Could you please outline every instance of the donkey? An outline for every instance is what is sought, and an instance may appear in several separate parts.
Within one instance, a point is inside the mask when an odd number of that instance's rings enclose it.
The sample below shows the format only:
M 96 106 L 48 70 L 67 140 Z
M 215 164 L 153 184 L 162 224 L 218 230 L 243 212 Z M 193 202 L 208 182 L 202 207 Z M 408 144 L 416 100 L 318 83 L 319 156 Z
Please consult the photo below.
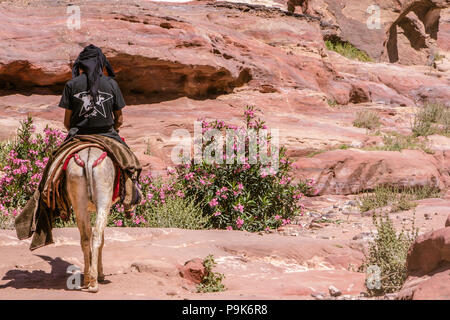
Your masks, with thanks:
M 76 217 L 77 226 L 80 232 L 81 244 L 84 257 L 84 281 L 82 290 L 94 293 L 98 291 L 98 281 L 103 282 L 105 277 L 103 272 L 102 257 L 102 250 L 104 243 L 104 231 L 107 221 L 108 214 L 111 208 L 114 189 L 115 174 L 115 167 L 113 162 L 102 149 L 94 147 L 89 147 L 78 152 L 77 156 L 70 158 L 66 172 L 66 183 L 67 193 Z M 95 225 L 92 229 L 90 220 L 91 213 L 97 213 Z

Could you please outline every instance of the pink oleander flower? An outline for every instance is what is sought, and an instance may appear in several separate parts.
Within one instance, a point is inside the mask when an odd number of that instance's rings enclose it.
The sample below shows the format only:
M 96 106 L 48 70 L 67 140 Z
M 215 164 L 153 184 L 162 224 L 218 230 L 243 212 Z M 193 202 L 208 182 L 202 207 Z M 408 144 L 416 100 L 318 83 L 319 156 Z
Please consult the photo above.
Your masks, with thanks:
M 218 200 L 215 198 L 213 198 L 209 203 L 210 207 L 216 207 L 214 206 L 218 205 Z
M 178 197 L 184 198 L 185 194 L 180 190 L 178 190 L 176 194 Z
M 167 173 L 170 175 L 175 173 L 175 169 L 174 169 L 170 167 L 168 168 L 167 169 Z
M 228 226 L 227 225 L 226 230 L 233 230 L 232 226 Z
M 244 206 L 240 204 L 233 206 L 234 210 L 238 211 L 242 213 L 244 212 Z
M 123 221 L 121 220 L 115 220 L 114 223 L 117 227 L 121 227 L 123 225 Z
M 220 211 L 216 211 L 214 214 L 214 216 L 218 216 L 222 214 Z
M 276 215 L 275 218 L 275 220 L 278 220 L 282 217 L 280 215 Z
M 241 228 L 244 223 L 244 220 L 240 218 L 239 217 L 236 221 L 237 228 Z

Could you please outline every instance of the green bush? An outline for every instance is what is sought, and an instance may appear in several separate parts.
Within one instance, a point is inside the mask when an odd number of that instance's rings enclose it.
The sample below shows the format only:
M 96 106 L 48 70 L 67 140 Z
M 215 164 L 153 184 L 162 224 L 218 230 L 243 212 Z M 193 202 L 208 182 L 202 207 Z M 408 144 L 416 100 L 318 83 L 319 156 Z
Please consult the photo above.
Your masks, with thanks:
M 147 226 L 151 227 L 166 228 L 200 229 L 206 228 L 209 219 L 203 215 L 201 210 L 198 205 L 196 205 L 192 199 L 177 197 L 170 197 L 165 202 L 153 206 L 143 213 L 144 218 L 147 222 Z
M 359 208 L 361 212 L 365 212 L 390 205 L 391 207 L 391 212 L 395 212 L 408 210 L 418 205 L 412 201 L 419 200 L 427 198 L 440 197 L 440 190 L 436 187 L 427 185 L 423 186 L 404 188 L 386 185 L 379 185 L 374 188 L 373 192 L 370 193 L 366 192 L 359 196 Z
M 373 223 L 376 228 L 377 232 L 374 236 L 374 240 L 369 245 L 369 249 L 361 266 L 359 271 L 366 271 L 369 266 L 376 266 L 380 270 L 378 286 L 374 286 L 371 280 L 367 279 L 365 284 L 370 295 L 378 295 L 395 292 L 401 289 L 407 276 L 407 271 L 406 260 L 408 251 L 411 245 L 417 236 L 418 232 L 414 225 L 414 219 L 411 231 L 406 231 L 404 227 L 398 235 L 392 222 L 388 215 L 384 214 L 377 219 L 376 215 L 373 216 Z
M 220 273 L 214 272 L 211 270 L 215 267 L 216 263 L 214 259 L 213 255 L 210 254 L 204 259 L 203 264 L 205 268 L 205 275 L 201 283 L 197 287 L 197 292 L 201 293 L 212 292 L 216 292 L 225 291 L 226 287 L 222 283 L 223 278 L 224 280 L 224 275 Z
M 391 132 L 386 134 L 382 134 L 383 142 L 383 146 L 367 147 L 362 148 L 365 150 L 396 151 L 400 151 L 405 149 L 410 150 L 421 150 L 432 155 L 434 151 L 430 149 L 429 144 L 427 140 L 423 141 L 412 135 L 403 135 L 395 132 Z
M 327 102 L 329 106 L 333 108 L 337 106 L 338 104 L 336 100 L 332 99 L 327 99 Z
M 327 49 L 338 53 L 345 57 L 349 58 L 350 59 L 357 60 L 365 62 L 373 62 L 373 59 L 369 56 L 365 52 L 358 49 L 348 42 L 326 40 L 325 43 Z
M 353 123 L 354 127 L 365 128 L 371 130 L 376 128 L 380 126 L 380 120 L 378 115 L 375 111 L 369 110 L 361 110 L 357 112 L 356 117 Z
M 414 116 L 412 124 L 412 131 L 414 137 L 423 136 L 425 137 L 429 135 L 436 134 L 442 134 L 446 135 L 450 133 L 450 111 L 445 105 L 438 103 L 429 103 L 424 104 L 424 105 Z

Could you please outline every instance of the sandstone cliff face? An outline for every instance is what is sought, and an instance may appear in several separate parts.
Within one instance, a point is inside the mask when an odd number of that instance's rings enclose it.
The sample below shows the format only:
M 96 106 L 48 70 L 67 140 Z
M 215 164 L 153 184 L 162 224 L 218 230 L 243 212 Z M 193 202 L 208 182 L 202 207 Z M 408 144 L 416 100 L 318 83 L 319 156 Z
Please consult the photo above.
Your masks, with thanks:
M 400 1 L 374 1 L 381 9 L 382 29 L 366 29 L 368 1 L 337 1 L 325 0 L 309 1 L 307 14 L 286 12 L 286 2 L 272 1 L 244 3 L 202 1 L 164 4 L 145 1 L 122 1 L 114 4 L 100 0 L 87 3 L 73 2 L 81 7 L 81 28 L 72 30 L 67 27 L 67 4 L 50 1 L 23 2 L 2 1 L 0 14 L 3 24 L 0 52 L 0 114 L 8 124 L 17 123 L 24 113 L 30 112 L 42 123 L 50 121 L 61 128 L 62 111 L 56 107 L 63 85 L 70 77 L 70 66 L 84 45 L 93 43 L 101 47 L 110 60 L 117 74 L 117 80 L 129 106 L 125 110 L 125 125 L 121 132 L 143 161 L 146 168 L 160 174 L 170 164 L 171 134 L 175 128 L 193 129 L 193 121 L 200 117 L 237 121 L 246 105 L 257 105 L 269 126 L 280 129 L 281 143 L 287 145 L 289 154 L 300 161 L 298 175 L 319 174 L 325 179 L 323 192 L 340 193 L 354 192 L 364 186 L 372 186 L 385 178 L 356 177 L 359 169 L 336 182 L 331 182 L 326 176 L 321 158 L 339 162 L 341 153 L 351 155 L 352 151 L 326 152 L 310 160 L 302 158 L 312 151 L 335 148 L 343 144 L 357 148 L 382 142 L 366 134 L 366 130 L 352 126 L 356 110 L 371 109 L 382 115 L 382 130 L 389 129 L 405 133 L 409 131 L 413 108 L 428 100 L 436 100 L 448 105 L 450 100 L 448 59 L 444 58 L 433 73 L 425 66 L 405 66 L 383 62 L 367 63 L 351 60 L 326 49 L 323 40 L 334 34 L 381 60 L 387 31 L 394 22 L 399 23 L 400 15 L 411 16 L 405 9 L 420 15 L 415 3 Z M 447 185 L 448 167 L 445 142 L 434 156 L 425 156 L 417 182 L 431 181 L 442 187 Z M 345 162 L 351 167 L 370 166 L 382 159 L 386 168 L 394 167 L 399 155 L 387 152 L 377 160 L 373 152 L 358 150 L 367 160 L 366 164 Z M 445 56 L 448 15 L 446 9 L 440 9 L 440 15 L 437 42 Z M 2 126 L 0 136 L 6 138 L 14 132 L 14 125 Z M 393 170 L 390 182 L 410 184 Z M 329 188 L 330 184 L 349 183 L 355 187 Z M 446 2 L 431 2 L 433 8 L 445 8 Z M 400 56 L 415 57 L 399 47 Z M 338 103 L 338 108 L 329 107 L 330 100 Z M 414 154 L 407 162 L 417 159 Z M 432 30 L 426 26 L 420 30 Z
M 366 52 L 376 60 L 411 65 L 429 63 L 430 56 L 435 56 L 439 50 L 448 50 L 447 40 L 448 16 L 450 2 L 446 0 L 392 0 L 388 1 L 384 0 L 340 1 L 332 0 L 309 0 L 307 14 L 319 16 L 329 24 L 337 26 L 336 31 L 326 34 L 326 37 L 339 39 L 350 42 L 358 48 Z
M 124 1 L 112 4 L 102 1 L 72 3 L 81 7 L 81 29 L 70 30 L 67 26 L 67 4 L 45 1 L 27 3 L 5 1 L 1 3 L 0 17 L 4 23 L 2 44 L 0 48 L 0 114 L 16 121 L 22 112 L 30 112 L 44 121 L 54 120 L 57 126 L 63 114 L 56 106 L 64 84 L 70 77 L 70 66 L 84 45 L 91 43 L 101 46 L 117 73 L 117 80 L 129 105 L 125 110 L 126 123 L 121 132 L 143 160 L 147 168 L 161 173 L 170 162 L 171 134 L 175 128 L 193 128 L 193 121 L 202 116 L 227 120 L 237 119 L 246 105 L 252 104 L 259 107 L 269 125 L 280 129 L 281 141 L 296 159 L 316 150 L 334 148 L 342 144 L 360 147 L 372 142 L 364 130 L 351 126 L 356 110 L 368 108 L 384 113 L 383 126 L 401 131 L 408 131 L 412 107 L 431 99 L 448 104 L 450 100 L 449 75 L 445 70 L 447 58 L 435 73 L 419 66 L 408 67 L 386 63 L 365 63 L 347 59 L 325 48 L 323 39 L 337 31 L 340 37 L 381 59 L 384 37 L 384 28 L 397 19 L 406 4 L 381 2 L 383 29 L 370 31 L 365 26 L 367 1 L 310 1 L 308 15 L 284 11 L 285 3 L 267 1 L 264 5 L 204 1 L 164 4 L 145 1 Z M 441 186 L 446 175 L 445 171 L 427 176 Z M 2 137 L 11 136 L 14 126 L 2 128 Z M 343 107 L 331 108 L 326 101 L 334 101 Z M 429 172 L 441 169 L 429 161 Z M 359 185 L 367 185 L 366 179 L 360 179 Z M 334 153 L 326 153 L 325 157 L 333 159 Z M 152 150 L 151 155 L 144 154 L 148 147 Z M 325 192 L 344 192 L 327 188 Z

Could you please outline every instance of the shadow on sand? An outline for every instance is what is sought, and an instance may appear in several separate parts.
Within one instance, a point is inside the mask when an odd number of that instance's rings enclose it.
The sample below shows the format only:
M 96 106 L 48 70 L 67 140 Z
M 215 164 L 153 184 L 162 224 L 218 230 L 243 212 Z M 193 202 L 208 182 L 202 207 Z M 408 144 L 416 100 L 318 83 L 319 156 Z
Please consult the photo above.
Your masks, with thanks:
M 0 289 L 8 288 L 23 289 L 21 288 L 36 289 L 47 289 L 73 291 L 74 290 L 67 287 L 67 281 L 71 274 L 67 273 L 68 267 L 72 265 L 72 264 L 58 257 L 54 259 L 50 257 L 41 255 L 36 255 L 46 261 L 51 265 L 51 269 L 50 273 L 40 270 L 36 270 L 31 272 L 27 270 L 17 270 L 19 269 L 9 270 L 1 280 L 11 280 L 4 285 L 0 285 Z M 83 275 L 81 275 L 81 285 L 83 282 Z M 110 281 L 106 280 L 101 283 L 109 283 Z

